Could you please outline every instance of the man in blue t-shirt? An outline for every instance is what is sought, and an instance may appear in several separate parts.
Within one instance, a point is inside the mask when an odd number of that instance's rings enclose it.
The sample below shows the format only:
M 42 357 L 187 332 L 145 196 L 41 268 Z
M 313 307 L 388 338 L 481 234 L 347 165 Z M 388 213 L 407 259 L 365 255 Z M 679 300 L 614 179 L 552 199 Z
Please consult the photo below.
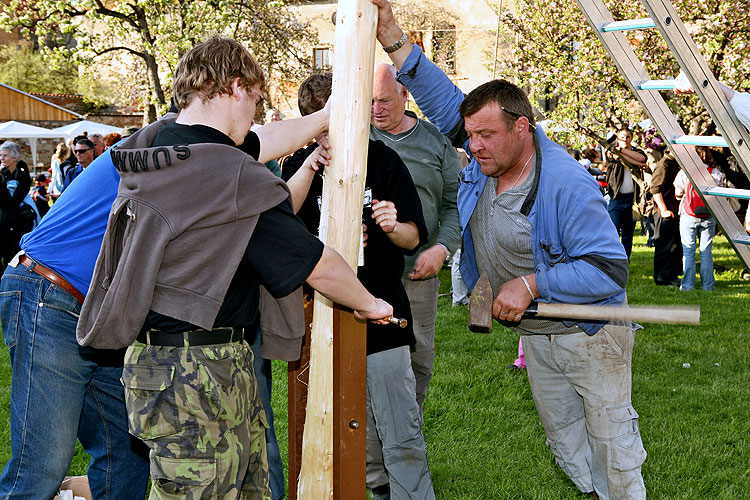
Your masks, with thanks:
M 51 498 L 60 486 L 70 464 L 77 437 L 92 458 L 88 473 L 93 498 L 144 498 L 149 471 L 147 449 L 140 441 L 129 435 L 123 388 L 120 382 L 124 350 L 108 351 L 78 346 L 75 333 L 83 296 L 87 290 L 106 225 L 110 206 L 116 195 L 119 177 L 107 154 L 90 165 L 56 202 L 36 229 L 21 240 L 22 252 L 11 261 L 3 277 L 0 288 L 0 315 L 4 339 L 9 349 L 12 372 L 11 395 L 11 456 L 0 477 L 0 499 Z

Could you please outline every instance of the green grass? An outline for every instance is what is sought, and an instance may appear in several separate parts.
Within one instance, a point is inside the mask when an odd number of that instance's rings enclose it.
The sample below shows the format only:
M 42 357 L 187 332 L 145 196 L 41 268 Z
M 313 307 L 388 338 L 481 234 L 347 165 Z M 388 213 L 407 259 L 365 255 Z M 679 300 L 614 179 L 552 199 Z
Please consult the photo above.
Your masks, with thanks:
M 716 291 L 710 294 L 699 290 L 688 292 L 654 286 L 651 273 L 653 250 L 645 247 L 643 238 L 635 237 L 628 294 L 631 304 L 700 304 L 703 318 L 701 326 L 647 325 L 637 335 L 633 358 L 633 405 L 639 413 L 642 436 L 649 455 L 642 469 L 650 499 L 714 499 L 737 500 L 750 498 L 750 283 L 741 280 L 741 264 L 723 237 L 717 237 L 714 248 Z M 468 332 L 466 308 L 451 308 L 450 297 L 440 297 L 434 374 L 425 406 L 425 432 L 436 495 L 440 499 L 589 499 L 578 492 L 555 463 L 545 444 L 544 433 L 535 410 L 526 375 L 507 369 L 516 356 L 518 336 L 496 324 L 494 333 L 485 335 Z M 10 454 L 8 417 L 10 373 L 6 352 L 0 353 L 0 464 L 8 460 Z M 286 363 L 274 362 L 274 406 L 276 410 L 276 428 L 284 457 L 287 447 Z M 84 475 L 87 464 L 85 453 L 79 449 L 70 472 Z M 449 291 L 450 274 L 443 270 L 441 294 Z

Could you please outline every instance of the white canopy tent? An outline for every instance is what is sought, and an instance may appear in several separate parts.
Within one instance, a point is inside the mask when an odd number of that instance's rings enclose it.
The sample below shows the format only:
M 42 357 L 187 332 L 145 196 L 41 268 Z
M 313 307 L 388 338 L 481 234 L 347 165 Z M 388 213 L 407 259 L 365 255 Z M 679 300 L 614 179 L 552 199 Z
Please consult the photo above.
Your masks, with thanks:
M 90 136 L 94 134 L 98 134 L 105 135 L 114 132 L 121 133 L 122 128 L 86 120 L 77 121 L 70 124 L 52 129 L 52 131 L 62 134 L 66 139 L 71 139 L 86 132 Z
M 15 121 L 9 121 L 0 123 L 0 138 L 7 139 L 24 139 L 28 140 L 31 149 L 32 157 L 32 164 L 29 166 L 33 169 L 37 163 L 37 139 L 42 138 L 62 138 L 66 135 L 56 131 L 40 127 L 30 125 Z

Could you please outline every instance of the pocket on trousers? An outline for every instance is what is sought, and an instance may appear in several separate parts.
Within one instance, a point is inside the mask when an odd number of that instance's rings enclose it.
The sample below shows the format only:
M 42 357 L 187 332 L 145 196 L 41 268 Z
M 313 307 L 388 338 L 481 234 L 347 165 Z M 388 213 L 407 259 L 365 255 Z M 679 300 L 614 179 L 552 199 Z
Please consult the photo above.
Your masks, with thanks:
M 401 443 L 415 439 L 420 433 L 421 429 L 418 411 L 415 398 L 413 406 L 411 397 L 407 396 L 405 398 L 402 388 L 392 388 L 387 385 L 386 389 L 390 403 L 390 408 L 388 411 L 394 414 L 392 418 L 388 419 L 393 426 L 392 432 L 394 433 L 397 442 Z
M 151 460 L 150 474 L 155 487 L 162 493 L 169 495 L 169 498 L 199 498 L 203 500 L 210 500 L 218 498 L 216 487 L 217 466 L 213 459 L 181 459 L 152 455 Z
M 643 446 L 642 440 L 639 432 L 638 421 L 638 414 L 631 405 L 627 405 L 607 409 L 607 414 L 615 429 L 621 430 L 612 440 L 611 451 L 611 458 L 612 468 L 621 472 L 633 470 L 641 466 L 645 461 L 647 454 Z
M 130 431 L 134 435 L 144 440 L 149 440 L 176 433 L 179 428 L 179 411 L 176 402 L 173 380 L 175 370 L 173 366 L 143 366 L 127 364 L 123 368 L 123 372 L 121 380 L 125 388 L 125 395 Z
M 248 413 L 253 406 L 256 399 L 260 401 L 257 395 L 257 386 L 253 382 L 250 371 L 252 363 L 250 358 L 246 366 L 234 356 L 225 352 L 235 347 L 231 346 L 221 346 L 214 348 L 210 347 L 201 349 L 202 358 L 198 364 L 200 387 L 204 394 L 205 398 L 201 398 L 201 409 L 207 419 L 211 421 L 220 420 L 222 428 L 231 429 L 244 422 L 249 417 Z
M 10 291 L 6 292 L 0 292 L 0 322 L 5 343 L 9 349 L 15 347 L 18 336 L 19 321 L 21 300 L 22 291 Z
M 619 325 L 604 325 L 598 334 L 603 335 L 609 347 L 608 350 L 612 350 L 612 354 L 625 361 L 630 363 L 632 359 L 632 352 L 634 340 L 634 334 L 631 328 Z M 603 355 L 607 356 L 606 351 Z

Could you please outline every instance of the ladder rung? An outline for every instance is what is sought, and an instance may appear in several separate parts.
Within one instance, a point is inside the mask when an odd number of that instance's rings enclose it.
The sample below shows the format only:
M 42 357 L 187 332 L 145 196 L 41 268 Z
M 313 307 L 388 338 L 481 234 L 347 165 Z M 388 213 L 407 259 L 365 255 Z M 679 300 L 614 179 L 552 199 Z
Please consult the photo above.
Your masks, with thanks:
M 747 236 L 739 236 L 735 238 L 732 238 L 732 241 L 738 244 L 750 245 L 750 236 L 745 235 Z
M 701 192 L 705 195 L 717 196 L 721 197 L 743 199 L 750 199 L 750 190 L 746 190 L 733 188 L 727 188 L 712 186 L 714 187 L 709 187 Z
M 649 80 L 640 82 L 636 84 L 636 88 L 643 90 L 670 90 L 674 89 L 674 79 L 670 80 Z
M 680 136 L 676 136 L 671 139 L 671 143 L 683 145 L 704 146 L 724 147 L 728 147 L 726 140 L 720 136 L 709 136 L 687 135 Z
M 605 23 L 600 26 L 600 31 L 605 32 L 622 31 L 640 29 L 654 28 L 655 24 L 651 18 L 641 18 L 643 19 L 638 19 Z

